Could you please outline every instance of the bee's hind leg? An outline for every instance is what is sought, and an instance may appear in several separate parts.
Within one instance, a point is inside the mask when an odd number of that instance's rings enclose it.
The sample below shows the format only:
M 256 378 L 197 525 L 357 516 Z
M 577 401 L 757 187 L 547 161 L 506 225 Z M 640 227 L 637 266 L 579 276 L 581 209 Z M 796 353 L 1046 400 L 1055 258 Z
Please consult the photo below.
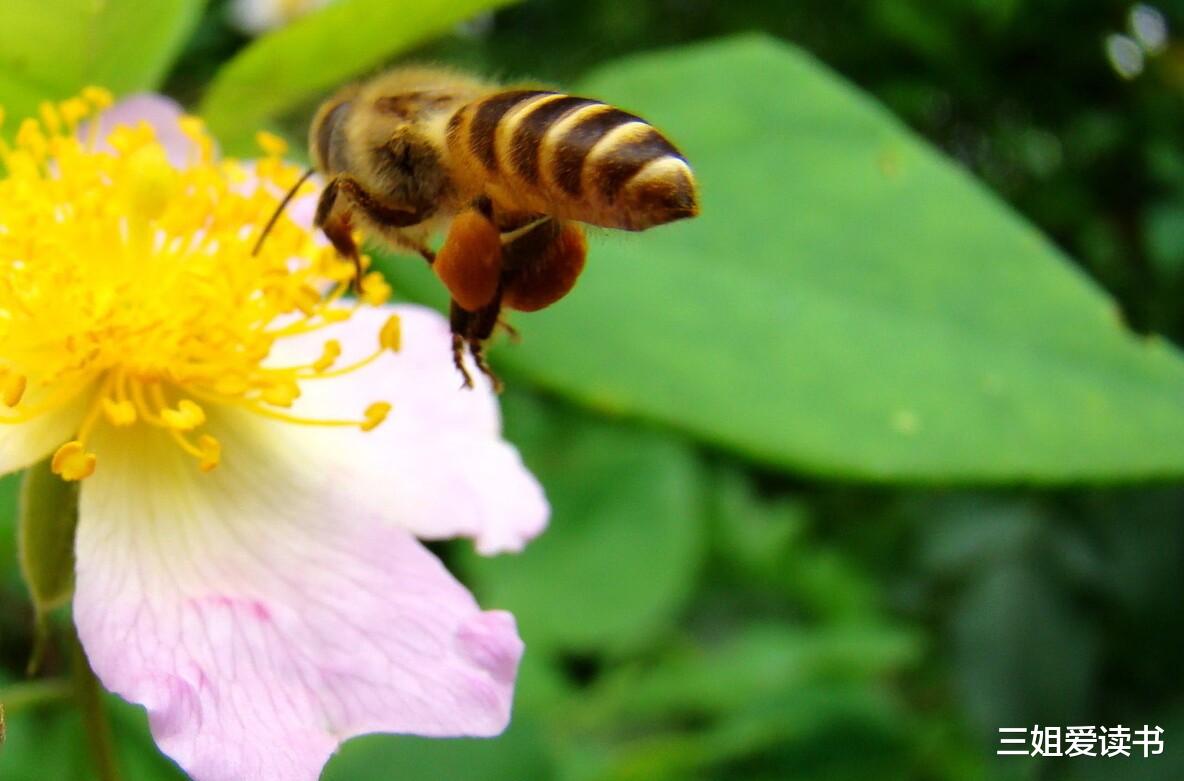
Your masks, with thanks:
M 453 361 L 456 368 L 462 376 L 462 387 L 470 389 L 474 387 L 472 378 L 465 365 L 464 360 L 467 343 L 462 334 L 454 333 L 452 336 L 452 347 Z
M 498 376 L 496 375 L 488 364 L 484 354 L 484 342 L 477 340 L 469 342 L 470 352 L 474 359 L 477 365 L 479 370 L 489 378 L 495 392 L 500 394 L 504 389 L 504 384 Z
M 471 312 L 462 308 L 455 300 L 451 302 L 450 317 L 452 332 L 452 347 L 454 363 L 462 375 L 464 388 L 474 388 L 473 380 L 464 363 L 464 354 L 466 346 L 473 358 L 479 371 L 489 377 L 495 391 L 500 393 L 505 386 L 488 364 L 484 352 L 485 341 L 490 337 L 497 323 L 501 308 L 501 292 L 500 286 L 492 302 L 476 312 Z

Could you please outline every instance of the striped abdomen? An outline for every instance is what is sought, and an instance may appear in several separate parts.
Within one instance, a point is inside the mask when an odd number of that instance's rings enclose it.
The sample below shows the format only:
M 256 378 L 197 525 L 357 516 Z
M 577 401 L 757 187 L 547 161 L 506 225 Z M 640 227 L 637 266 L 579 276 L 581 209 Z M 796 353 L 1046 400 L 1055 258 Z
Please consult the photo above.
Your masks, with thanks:
M 607 227 L 638 230 L 698 214 L 694 177 L 683 156 L 661 133 L 639 117 L 594 100 L 545 91 L 517 90 L 497 93 L 465 105 L 450 120 L 447 136 L 448 150 L 453 162 L 475 189 L 480 189 L 505 207 L 548 214 Z

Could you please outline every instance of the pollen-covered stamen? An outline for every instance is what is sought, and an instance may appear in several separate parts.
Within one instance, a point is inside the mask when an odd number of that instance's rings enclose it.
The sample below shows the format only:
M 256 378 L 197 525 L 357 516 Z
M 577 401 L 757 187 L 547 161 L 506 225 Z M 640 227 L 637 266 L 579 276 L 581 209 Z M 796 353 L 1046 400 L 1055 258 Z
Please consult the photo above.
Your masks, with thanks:
M 95 454 L 87 452 L 83 443 L 76 440 L 63 444 L 55 453 L 51 460 L 51 471 L 66 480 L 73 481 L 80 480 L 90 476 L 95 470 L 97 459 Z
M 391 404 L 386 402 L 375 402 L 367 407 L 365 411 L 365 420 L 362 425 L 362 431 L 370 431 L 383 423 L 391 410 Z
M 330 369 L 341 355 L 342 349 L 339 341 L 332 339 L 325 342 L 321 356 L 310 367 L 317 373 L 322 373 Z
M 359 307 L 385 302 L 390 287 L 378 276 L 369 275 L 362 300 L 345 302 L 353 265 L 313 241 L 312 232 L 286 218 L 279 219 L 255 256 L 250 250 L 281 197 L 297 182 L 301 170 L 282 161 L 286 146 L 280 138 L 262 133 L 258 140 L 266 155 L 252 167 L 214 159 L 214 145 L 199 119 L 182 118 L 181 129 L 193 144 L 187 168 L 175 168 L 149 125 L 119 126 L 102 139 L 94 113 L 112 104 L 109 92 L 90 88 L 77 98 L 40 107 L 37 118 L 22 120 L 12 145 L 0 141 L 0 309 L 0 424 L 18 424 L 80 406 L 84 412 L 74 439 L 58 448 L 52 467 L 67 480 L 88 477 L 101 457 L 86 448 L 95 426 L 151 426 L 168 435 L 207 472 L 221 461 L 221 444 L 208 430 L 216 406 L 234 406 L 291 423 L 373 429 L 389 411 L 380 401 L 364 410 L 344 410 L 341 419 L 315 419 L 285 412 L 300 399 L 302 382 L 334 378 L 361 369 L 398 344 L 397 320 L 384 326 L 375 352 L 341 366 L 342 344 L 327 337 L 321 354 L 298 366 L 275 366 L 269 359 L 276 341 L 321 331 L 350 318 Z
M 19 404 L 25 392 L 27 385 L 27 377 L 17 374 L 7 374 L 0 382 L 0 395 L 2 395 L 4 404 L 10 408 L 15 407 Z

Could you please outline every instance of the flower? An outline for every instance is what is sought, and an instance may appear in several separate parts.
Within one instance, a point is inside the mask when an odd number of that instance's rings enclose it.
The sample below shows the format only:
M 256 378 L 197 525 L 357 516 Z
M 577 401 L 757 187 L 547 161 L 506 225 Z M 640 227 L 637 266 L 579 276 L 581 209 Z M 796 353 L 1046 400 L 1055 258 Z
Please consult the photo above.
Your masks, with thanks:
M 417 538 L 472 537 L 483 554 L 517 550 L 544 527 L 548 510 L 540 489 L 501 434 L 496 402 L 487 384 L 464 392 L 449 357 L 447 323 L 429 309 L 383 305 L 384 285 L 371 275 L 363 302 L 344 298 L 352 267 L 315 242 L 307 225 L 282 218 L 254 258 L 250 248 L 297 170 L 281 161 L 282 142 L 262 136 L 268 155 L 253 167 L 217 159 L 202 125 L 160 99 L 140 99 L 90 119 L 111 97 L 93 88 L 20 124 L 13 145 L 0 144 L 6 175 L 0 184 L 0 474 L 19 470 L 51 455 L 54 472 L 80 483 L 73 616 L 88 660 L 105 687 L 146 707 L 156 743 L 198 781 L 312 780 L 341 741 L 361 733 L 388 731 L 436 736 L 497 734 L 507 724 L 521 643 L 509 613 L 484 611 Z M 129 111 L 154 117 L 159 127 L 124 120 Z
M 241 31 L 250 35 L 258 35 L 286 25 L 311 12 L 329 4 L 333 0 L 232 0 L 227 12 L 231 23 Z

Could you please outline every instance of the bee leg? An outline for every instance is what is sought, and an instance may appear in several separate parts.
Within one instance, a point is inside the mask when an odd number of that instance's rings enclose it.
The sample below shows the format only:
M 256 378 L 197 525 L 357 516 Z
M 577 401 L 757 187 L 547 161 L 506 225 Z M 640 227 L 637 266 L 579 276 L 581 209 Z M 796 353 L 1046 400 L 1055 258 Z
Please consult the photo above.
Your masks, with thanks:
M 452 339 L 452 345 L 453 361 L 456 368 L 462 376 L 462 387 L 470 390 L 474 387 L 473 380 L 464 363 L 465 349 L 467 344 L 464 337 L 459 334 L 453 334 Z
M 376 225 L 393 228 L 402 228 L 421 223 L 430 213 L 422 209 L 404 208 L 385 203 L 365 189 L 357 180 L 347 175 L 338 175 L 326 186 L 318 202 L 314 224 L 322 228 L 339 253 L 351 259 L 355 266 L 354 292 L 360 292 L 363 269 L 356 245 L 349 236 L 348 246 L 343 240 L 340 244 L 329 231 L 334 222 L 331 218 L 339 196 L 349 200 L 348 207 L 356 208 L 368 219 Z M 352 228 L 347 216 L 343 226 L 336 229 L 339 237 L 343 233 L 348 234 Z M 342 251 L 345 246 L 352 247 L 352 254 Z
M 521 335 L 519 331 L 503 318 L 499 318 L 497 324 L 500 327 L 507 333 L 513 343 L 519 343 L 521 340 Z
M 504 388 L 504 384 L 491 368 L 488 364 L 484 354 L 484 342 L 476 340 L 469 343 L 470 352 L 477 364 L 479 370 L 489 378 L 493 386 L 494 391 L 499 394 L 503 392 Z
M 396 240 L 401 246 L 420 255 L 426 261 L 429 266 L 433 265 L 437 254 L 430 248 L 423 243 L 399 235 Z
M 491 302 L 473 314 L 467 338 L 469 350 L 475 361 L 479 370 L 489 378 L 496 393 L 501 393 L 505 386 L 488 364 L 484 354 L 484 344 L 491 336 L 499 321 L 501 309 L 502 289 L 500 283 Z
M 467 311 L 453 299 L 450 309 L 450 320 L 452 332 L 452 346 L 454 363 L 462 375 L 464 388 L 474 388 L 473 380 L 464 363 L 464 354 L 466 346 L 480 372 L 489 378 L 495 391 L 500 393 L 504 386 L 487 362 L 484 352 L 484 343 L 491 335 L 498 322 L 501 308 L 499 289 L 491 303 L 474 312 Z
M 348 218 L 335 218 L 320 227 L 339 255 L 350 260 L 354 264 L 355 272 L 351 285 L 355 293 L 360 293 L 360 282 L 363 272 L 360 255 Z
M 452 333 L 452 349 L 454 365 L 463 377 L 463 387 L 470 389 L 474 387 L 472 378 L 464 363 L 464 357 L 467 344 L 467 333 L 474 315 L 463 308 L 454 300 L 450 304 L 450 322 Z
M 355 273 L 350 286 L 355 294 L 360 294 L 363 271 L 360 254 L 352 233 L 352 228 L 348 210 L 332 217 L 337 199 L 340 179 L 336 178 L 329 182 L 319 197 L 313 225 L 321 229 L 339 255 L 350 260 L 354 264 Z

